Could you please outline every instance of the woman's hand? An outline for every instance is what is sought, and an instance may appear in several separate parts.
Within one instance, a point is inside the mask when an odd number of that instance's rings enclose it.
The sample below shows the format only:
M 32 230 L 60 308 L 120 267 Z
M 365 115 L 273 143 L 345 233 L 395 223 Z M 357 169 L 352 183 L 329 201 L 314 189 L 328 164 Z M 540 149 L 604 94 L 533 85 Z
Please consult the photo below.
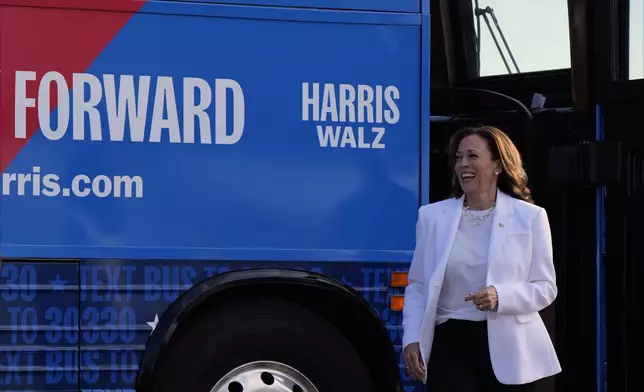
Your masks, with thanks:
M 425 375 L 425 367 L 422 362 L 419 343 L 410 343 L 404 350 L 404 359 L 405 363 L 406 373 L 412 377 L 417 380 L 423 380 Z
M 465 297 L 465 301 L 473 301 L 479 311 L 495 311 L 497 307 L 498 301 L 498 295 L 496 290 L 494 286 L 490 286 L 480 291 L 475 293 L 471 293 Z

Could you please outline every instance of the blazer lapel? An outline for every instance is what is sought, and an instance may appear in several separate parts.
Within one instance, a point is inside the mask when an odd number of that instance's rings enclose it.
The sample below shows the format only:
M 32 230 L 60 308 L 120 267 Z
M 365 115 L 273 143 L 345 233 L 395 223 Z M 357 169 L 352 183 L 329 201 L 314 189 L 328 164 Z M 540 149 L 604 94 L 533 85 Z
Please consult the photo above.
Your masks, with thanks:
M 508 195 L 498 190 L 496 204 L 496 209 L 493 218 L 492 229 L 487 259 L 488 273 L 488 279 L 490 276 L 490 272 L 493 267 L 496 260 L 496 255 L 508 234 L 512 232 L 512 228 L 514 223 L 514 218 L 513 199 Z
M 444 220 L 437 221 L 446 223 L 437 225 L 435 241 L 436 260 L 438 261 L 432 279 L 431 283 L 437 286 L 441 286 L 447 261 L 450 253 L 455 236 L 462 214 L 462 208 L 464 200 L 463 196 L 457 199 L 450 199 L 450 203 L 445 203 L 442 208 L 442 212 L 444 215 Z

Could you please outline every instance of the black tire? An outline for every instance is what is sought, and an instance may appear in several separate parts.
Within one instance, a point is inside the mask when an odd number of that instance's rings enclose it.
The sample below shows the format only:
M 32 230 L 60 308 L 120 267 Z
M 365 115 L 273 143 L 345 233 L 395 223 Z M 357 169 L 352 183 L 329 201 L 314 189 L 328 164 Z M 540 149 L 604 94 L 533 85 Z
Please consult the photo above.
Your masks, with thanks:
M 296 369 L 309 379 L 320 392 L 372 392 L 376 390 L 367 368 L 349 341 L 329 322 L 317 314 L 299 305 L 278 299 L 254 299 L 227 303 L 201 313 L 188 324 L 170 343 L 153 378 L 153 391 L 158 392 L 209 392 L 214 385 L 230 371 L 246 363 L 263 360 L 280 362 Z

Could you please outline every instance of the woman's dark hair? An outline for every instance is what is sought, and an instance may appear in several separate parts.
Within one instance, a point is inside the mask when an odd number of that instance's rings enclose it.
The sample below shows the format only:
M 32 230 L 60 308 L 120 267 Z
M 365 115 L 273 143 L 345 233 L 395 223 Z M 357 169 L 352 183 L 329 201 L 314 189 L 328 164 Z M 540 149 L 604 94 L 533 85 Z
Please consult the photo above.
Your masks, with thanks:
M 512 141 L 505 133 L 496 127 L 488 126 L 480 126 L 476 127 L 466 127 L 459 130 L 451 137 L 449 145 L 449 159 L 452 170 L 452 197 L 460 197 L 463 193 L 454 170 L 456 159 L 456 153 L 462 139 L 471 135 L 478 135 L 486 141 L 493 160 L 499 160 L 502 166 L 503 170 L 499 173 L 497 185 L 501 191 L 515 198 L 531 203 L 533 203 L 531 192 L 527 185 L 528 180 L 527 175 L 523 167 L 521 155 Z

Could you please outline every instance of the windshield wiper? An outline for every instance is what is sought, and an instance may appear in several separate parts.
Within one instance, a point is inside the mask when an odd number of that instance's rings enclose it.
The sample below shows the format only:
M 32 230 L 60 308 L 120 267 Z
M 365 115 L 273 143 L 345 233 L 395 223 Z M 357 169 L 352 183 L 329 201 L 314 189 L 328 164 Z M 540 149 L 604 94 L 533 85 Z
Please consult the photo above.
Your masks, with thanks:
M 511 50 L 507 42 L 492 8 L 491 7 L 481 8 L 479 6 L 479 1 L 475 0 L 475 14 L 477 18 L 477 39 L 476 44 L 478 73 L 480 74 L 481 43 L 480 19 L 483 17 L 488 27 L 488 29 L 494 41 L 498 51 L 504 63 L 508 73 L 512 74 L 513 73 L 495 34 L 489 19 L 488 14 L 491 16 L 492 20 L 498 31 L 517 73 L 521 72 Z

